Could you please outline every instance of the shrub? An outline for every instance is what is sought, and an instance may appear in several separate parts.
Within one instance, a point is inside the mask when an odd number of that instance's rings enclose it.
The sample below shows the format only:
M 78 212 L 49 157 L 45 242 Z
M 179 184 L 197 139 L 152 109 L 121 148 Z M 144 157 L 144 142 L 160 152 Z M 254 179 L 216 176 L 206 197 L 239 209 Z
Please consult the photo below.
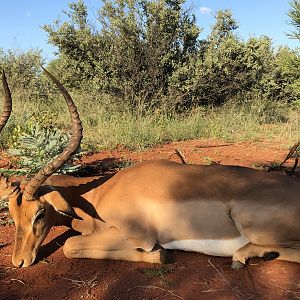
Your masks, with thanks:
M 9 154 L 13 156 L 13 159 L 17 168 L 26 170 L 27 174 L 34 174 L 53 158 L 64 150 L 69 140 L 69 134 L 53 126 L 48 127 L 43 124 L 43 121 L 48 122 L 47 118 L 42 118 L 37 122 L 33 116 L 22 126 L 16 126 L 12 134 L 13 144 L 13 148 L 8 151 Z M 75 166 L 68 162 L 57 171 L 59 173 L 71 173 L 78 170 L 79 166 Z M 74 159 L 77 155 L 75 153 Z

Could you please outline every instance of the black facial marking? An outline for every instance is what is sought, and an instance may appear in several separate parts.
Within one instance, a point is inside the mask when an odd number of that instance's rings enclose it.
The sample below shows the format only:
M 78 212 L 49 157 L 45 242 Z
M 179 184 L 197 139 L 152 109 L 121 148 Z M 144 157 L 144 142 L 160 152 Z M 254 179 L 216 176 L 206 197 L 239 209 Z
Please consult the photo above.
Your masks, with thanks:
M 21 206 L 22 202 L 22 194 L 20 193 L 17 198 L 17 205 L 20 206 Z
M 39 210 L 34 221 L 34 223 L 38 222 L 43 220 L 45 216 L 45 209 L 40 209 L 42 210 Z

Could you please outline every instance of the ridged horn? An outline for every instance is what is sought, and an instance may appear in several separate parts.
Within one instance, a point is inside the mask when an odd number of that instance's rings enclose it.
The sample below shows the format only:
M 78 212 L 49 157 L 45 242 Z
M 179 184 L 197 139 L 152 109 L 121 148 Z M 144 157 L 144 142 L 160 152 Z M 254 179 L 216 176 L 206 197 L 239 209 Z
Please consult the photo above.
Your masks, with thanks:
M 64 151 L 57 156 L 51 161 L 47 164 L 30 180 L 26 186 L 24 191 L 23 196 L 26 200 L 35 200 L 35 194 L 38 189 L 49 176 L 51 175 L 60 167 L 71 158 L 71 157 L 76 151 L 80 145 L 82 137 L 82 126 L 77 109 L 71 97 L 67 91 L 61 83 L 51 74 L 47 70 L 42 67 L 42 68 L 49 78 L 54 82 L 61 92 L 66 102 L 71 117 L 72 123 L 72 131 L 70 140 Z
M 12 99 L 10 91 L 6 78 L 4 70 L 2 72 L 2 82 L 4 93 L 4 109 L 0 119 L 0 132 L 2 130 L 9 118 L 12 110 Z

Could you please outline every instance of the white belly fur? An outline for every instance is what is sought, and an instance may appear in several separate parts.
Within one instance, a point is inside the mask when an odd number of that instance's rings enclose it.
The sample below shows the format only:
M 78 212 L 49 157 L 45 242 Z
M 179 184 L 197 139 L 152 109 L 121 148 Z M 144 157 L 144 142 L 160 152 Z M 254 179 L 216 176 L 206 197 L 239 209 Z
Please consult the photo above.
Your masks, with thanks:
M 234 252 L 249 242 L 245 237 L 241 236 L 236 238 L 230 239 L 222 239 L 216 240 L 212 239 L 196 240 L 177 240 L 160 245 L 166 249 L 180 250 L 189 251 L 200 252 L 208 255 L 219 256 L 233 256 Z

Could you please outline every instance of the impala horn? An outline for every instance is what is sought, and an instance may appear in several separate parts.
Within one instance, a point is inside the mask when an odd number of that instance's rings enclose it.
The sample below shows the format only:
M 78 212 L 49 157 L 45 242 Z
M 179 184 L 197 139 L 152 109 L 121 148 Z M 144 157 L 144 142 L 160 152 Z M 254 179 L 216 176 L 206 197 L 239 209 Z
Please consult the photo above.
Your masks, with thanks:
M 4 109 L 0 119 L 0 133 L 1 131 L 7 122 L 10 116 L 12 109 L 12 100 L 10 91 L 7 82 L 4 70 L 2 72 L 2 81 L 4 93 Z
M 61 92 L 66 102 L 71 117 L 72 123 L 72 131 L 70 140 L 64 151 L 57 156 L 43 167 L 28 183 L 25 188 L 23 196 L 25 200 L 35 200 L 35 194 L 38 189 L 49 176 L 51 175 L 66 162 L 67 162 L 76 151 L 80 145 L 82 137 L 82 126 L 77 109 L 71 97 L 67 91 L 61 83 L 51 74 L 47 70 L 42 67 L 42 68 L 47 75 L 54 82 Z

